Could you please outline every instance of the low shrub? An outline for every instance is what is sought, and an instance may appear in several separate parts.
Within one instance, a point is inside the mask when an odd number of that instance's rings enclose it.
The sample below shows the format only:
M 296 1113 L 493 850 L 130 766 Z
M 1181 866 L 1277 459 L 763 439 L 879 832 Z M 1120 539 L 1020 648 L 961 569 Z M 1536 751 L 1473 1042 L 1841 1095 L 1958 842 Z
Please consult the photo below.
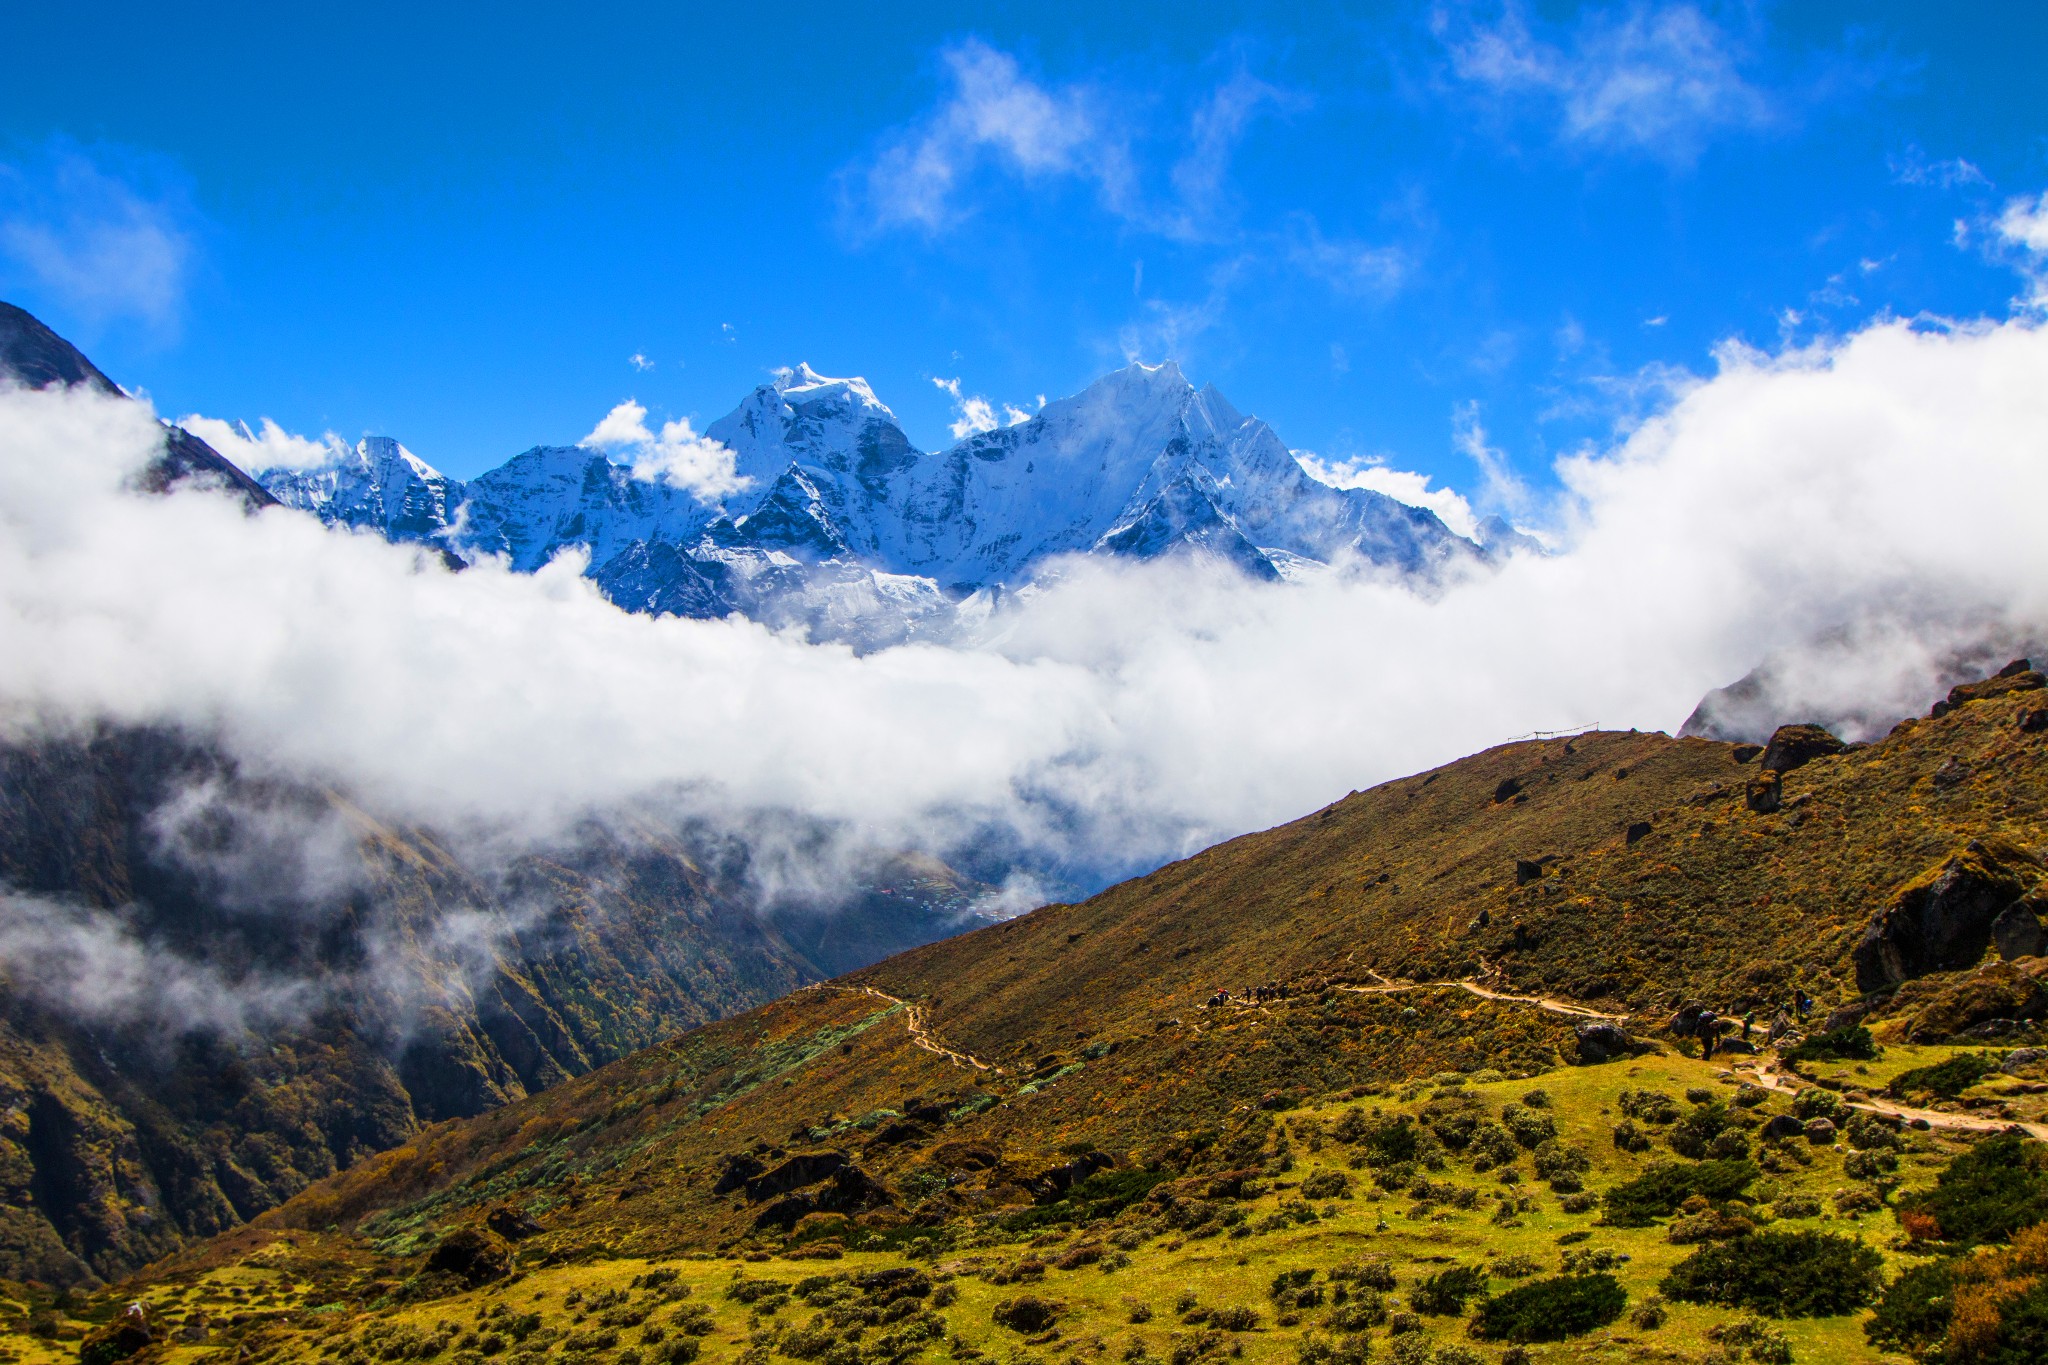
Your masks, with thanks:
M 1635 1179 L 1610 1189 L 1605 1197 L 1606 1211 L 1603 1221 L 1614 1226 L 1645 1226 L 1676 1211 L 1686 1199 L 1698 1194 L 1711 1203 L 1723 1201 L 1740 1193 L 1761 1174 L 1756 1164 L 1746 1159 L 1715 1159 L 1692 1164 L 1656 1163 Z
M 1618 1104 L 1624 1116 L 1646 1124 L 1659 1125 L 1676 1121 L 1682 1112 L 1676 1101 L 1661 1092 L 1640 1089 L 1622 1091 L 1618 1098 Z
M 1774 1317 L 1833 1316 L 1852 1312 L 1874 1300 L 1880 1287 L 1881 1255 L 1856 1239 L 1818 1231 L 1764 1232 L 1702 1247 L 1673 1268 L 1659 1288 L 1668 1298 L 1748 1309 Z
M 1484 1293 L 1486 1276 L 1478 1267 L 1453 1266 L 1419 1281 L 1409 1293 L 1410 1304 L 1419 1313 L 1435 1316 L 1452 1316 L 1463 1314 L 1468 1299 Z
M 1372 1290 L 1391 1291 L 1396 1287 L 1397 1281 L 1389 1261 L 1383 1256 L 1368 1256 L 1355 1261 L 1342 1264 L 1329 1271 L 1328 1278 L 1334 1282 L 1349 1282 Z
M 1025 1335 L 1036 1335 L 1049 1329 L 1064 1312 L 1064 1304 L 1030 1294 L 998 1302 L 991 1311 L 991 1319 L 999 1325 Z
M 2007 1240 L 2020 1228 L 2048 1220 L 2048 1147 L 2016 1134 L 2000 1134 L 1982 1141 L 1956 1158 L 1939 1174 L 1935 1188 L 1900 1199 L 1901 1211 L 1930 1216 L 1938 1226 L 1941 1239 L 1964 1247 Z
M 1521 1147 L 1533 1149 L 1548 1140 L 1555 1138 L 1557 1133 L 1557 1122 L 1551 1115 L 1519 1105 L 1503 1105 L 1499 1121 Z
M 1810 1087 L 1800 1091 L 1794 1098 L 1792 1106 L 1795 1116 L 1803 1120 L 1819 1117 L 1835 1119 L 1842 1107 L 1842 1100 L 1835 1092 L 1819 1087 Z
M 1943 1339 L 1949 1330 L 1955 1284 L 1955 1262 L 1945 1259 L 1907 1268 L 1885 1289 L 1864 1329 L 1868 1341 L 1881 1349 L 1918 1355 Z
M 1878 1059 L 1881 1051 L 1868 1029 L 1860 1025 L 1852 1025 L 1828 1031 L 1803 1040 L 1786 1054 L 1790 1060 L 1797 1062 L 1856 1060 L 1867 1061 Z
M 1483 1301 L 1480 1305 L 1471 1331 L 1482 1339 L 1523 1343 L 1561 1340 L 1593 1331 L 1618 1319 L 1626 1307 L 1628 1296 L 1620 1283 L 1611 1273 L 1596 1273 L 1560 1276 L 1530 1282 Z
M 1651 1135 L 1632 1118 L 1623 1118 L 1612 1127 L 1612 1139 L 1615 1147 L 1623 1151 L 1638 1152 L 1648 1150 L 1652 1144 Z
M 1352 1177 L 1344 1172 L 1325 1169 L 1305 1178 L 1299 1188 L 1303 1199 L 1333 1199 L 1350 1197 L 1353 1186 Z
M 1994 1053 L 1960 1053 L 1934 1065 L 1909 1070 L 1894 1078 L 1886 1090 L 1893 1097 L 1904 1098 L 1919 1092 L 1930 1092 L 1943 1098 L 1953 1099 L 1999 1068 L 1999 1059 Z
M 1667 1142 L 1679 1155 L 1698 1160 L 1708 1156 L 1710 1144 L 1729 1126 L 1726 1105 L 1710 1097 L 1706 1102 L 1696 1103 L 1691 1112 L 1673 1126 L 1667 1135 Z
M 1371 1358 L 1370 1340 L 1362 1334 L 1350 1334 L 1331 1340 L 1311 1332 L 1304 1336 L 1297 1349 L 1297 1365 L 1366 1365 Z

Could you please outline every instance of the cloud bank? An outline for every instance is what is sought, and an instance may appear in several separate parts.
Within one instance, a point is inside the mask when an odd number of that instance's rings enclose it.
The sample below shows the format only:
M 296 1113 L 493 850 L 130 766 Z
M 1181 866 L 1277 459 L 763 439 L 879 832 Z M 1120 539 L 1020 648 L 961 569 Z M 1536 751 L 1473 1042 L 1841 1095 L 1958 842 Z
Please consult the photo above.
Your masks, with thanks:
M 528 577 L 485 564 L 457 576 L 412 549 L 335 533 L 283 508 L 253 515 L 202 491 L 143 498 L 125 487 L 158 438 L 145 409 L 75 393 L 0 394 L 0 728 L 83 721 L 176 722 L 219 736 L 251 768 L 335 782 L 398 819 L 544 835 L 591 811 L 634 805 L 744 822 L 755 812 L 793 812 L 873 847 L 947 851 L 994 838 L 1032 865 L 1119 874 L 1300 814 L 1352 789 L 1437 764 L 1517 734 L 1578 724 L 1673 729 L 1705 691 L 1825 635 L 1836 641 L 1817 687 L 1856 691 L 1900 714 L 1926 706 L 1946 652 L 1988 628 L 2038 636 L 2048 617 L 2048 547 L 2037 514 L 2048 494 L 2048 331 L 2028 319 L 1945 327 L 1886 322 L 1837 341 L 1771 355 L 1729 346 L 1719 369 L 1614 446 L 1565 458 L 1550 530 L 1561 548 L 1419 593 L 1397 582 L 1339 576 L 1276 590 L 1197 563 L 1077 562 L 993 615 L 982 638 L 955 648 L 918 643 L 860 657 L 743 621 L 652 619 L 617 612 L 564 559 Z

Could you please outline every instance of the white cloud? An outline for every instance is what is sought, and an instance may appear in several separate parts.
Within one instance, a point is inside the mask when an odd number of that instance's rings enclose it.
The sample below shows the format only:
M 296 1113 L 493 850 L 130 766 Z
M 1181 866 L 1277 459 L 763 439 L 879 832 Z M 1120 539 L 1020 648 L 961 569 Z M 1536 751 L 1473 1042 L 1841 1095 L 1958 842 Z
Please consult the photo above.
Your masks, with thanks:
M 39 165 L 0 165 L 0 288 L 43 295 L 93 325 L 116 319 L 136 319 L 159 329 L 174 329 L 181 309 L 194 247 L 182 220 L 187 214 L 173 196 L 150 197 L 80 152 L 59 146 Z
M 657 434 L 646 425 L 647 409 L 630 398 L 615 406 L 579 444 L 607 451 L 630 451 L 634 477 L 647 481 L 661 480 L 686 490 L 703 503 L 716 504 L 725 497 L 751 486 L 752 481 L 737 474 L 735 451 L 695 432 L 687 418 L 665 422 Z
M 1912 185 L 1929 185 L 1947 189 L 1969 186 L 1990 187 L 1991 181 L 1976 165 L 1962 158 L 1929 161 L 1917 147 L 1912 147 L 1902 156 L 1892 158 L 1890 163 L 1895 182 Z
M 654 368 L 654 363 L 643 352 L 637 352 L 628 357 L 628 362 L 636 371 L 645 372 Z
M 1531 494 L 1525 483 L 1519 478 L 1505 452 L 1487 443 L 1485 430 L 1480 422 L 1478 402 L 1468 402 L 1453 409 L 1453 446 L 1478 466 L 1482 479 L 1479 501 L 1481 507 L 1517 518 L 1527 515 L 1531 509 Z
M 2002 242 L 2024 254 L 2019 268 L 2030 283 L 2030 296 L 2024 301 L 2035 308 L 2048 308 L 2048 190 L 2034 199 L 2016 198 L 2007 203 L 1995 225 Z
M 993 430 L 999 426 L 994 405 L 986 397 L 964 394 L 958 377 L 950 379 L 932 377 L 933 384 L 952 399 L 955 418 L 949 425 L 949 430 L 955 441 Z M 1006 414 L 1016 414 L 1007 424 L 1012 425 L 1028 416 L 1012 406 L 1005 405 Z
M 1703 695 L 1759 661 L 1845 626 L 1858 647 L 1828 658 L 1824 684 L 1899 715 L 1928 705 L 1945 653 L 1986 624 L 2048 634 L 2048 542 L 2037 526 L 2048 482 L 2048 333 L 2030 318 L 1947 329 L 1890 321 L 1823 345 L 1771 355 L 1727 347 L 1718 369 L 1620 441 L 1563 460 L 1553 556 L 1520 556 L 1427 593 L 1341 575 L 1278 589 L 1196 564 L 1082 561 L 1000 611 L 980 643 L 906 646 L 857 657 L 745 623 L 629 617 L 608 605 L 566 560 L 525 578 L 488 562 L 452 575 L 413 548 L 335 534 L 283 508 L 249 517 L 229 500 L 198 492 L 151 499 L 122 490 L 159 438 L 145 408 L 75 393 L 0 393 L 0 676 L 0 730 L 91 722 L 175 723 L 218 736 L 249 771 L 328 780 L 392 820 L 553 829 L 596 807 L 748 825 L 761 811 L 795 811 L 871 846 L 946 852 L 995 830 L 1048 865 L 1131 867 L 1296 816 L 1340 795 L 1530 731 L 1595 719 L 1610 727 L 1674 727 Z
M 1396 246 L 1325 237 L 1312 219 L 1298 219 L 1284 249 L 1285 258 L 1299 269 L 1346 295 L 1382 297 L 1396 292 L 1408 279 L 1413 268 L 1409 253 Z
M 1494 24 L 1455 22 L 1445 10 L 1435 14 L 1434 27 L 1450 53 L 1452 72 L 1461 80 L 1499 98 L 1533 100 L 1548 107 L 1562 139 L 1598 148 L 1635 150 L 1688 161 L 1711 133 L 1766 124 L 1772 117 L 1771 101 L 1742 74 L 1742 48 L 1727 31 L 1692 4 L 1634 4 L 1609 10 L 1587 10 L 1561 42 L 1546 41 L 1533 29 L 1521 3 L 1510 0 Z
M 1030 420 L 1035 415 L 1031 412 L 1008 403 L 1003 405 L 1003 426 L 1014 426 Z
M 1383 493 L 1403 503 L 1433 511 L 1454 533 L 1470 538 L 1476 534 L 1479 520 L 1467 500 L 1452 488 L 1432 488 L 1430 475 L 1395 469 L 1371 457 L 1359 457 L 1348 460 L 1325 460 L 1311 452 L 1295 451 L 1296 459 L 1313 478 L 1337 488 L 1361 488 Z
M 233 422 L 192 414 L 178 419 L 178 424 L 202 440 L 243 470 L 253 471 L 277 468 L 304 469 L 321 465 L 348 449 L 340 437 L 331 431 L 316 439 L 288 432 L 268 416 L 261 419 L 259 428 L 253 432 L 245 422 Z
M 1050 88 L 1024 75 L 1016 59 L 975 38 L 945 50 L 940 56 L 953 90 L 926 119 L 890 138 L 859 175 L 865 209 L 878 227 L 910 227 L 936 232 L 966 213 L 960 202 L 963 181 L 986 160 L 1026 180 L 1074 176 L 1097 183 L 1107 202 L 1116 203 L 1127 193 L 1129 174 L 1124 148 L 1096 107 L 1096 96 L 1085 87 Z

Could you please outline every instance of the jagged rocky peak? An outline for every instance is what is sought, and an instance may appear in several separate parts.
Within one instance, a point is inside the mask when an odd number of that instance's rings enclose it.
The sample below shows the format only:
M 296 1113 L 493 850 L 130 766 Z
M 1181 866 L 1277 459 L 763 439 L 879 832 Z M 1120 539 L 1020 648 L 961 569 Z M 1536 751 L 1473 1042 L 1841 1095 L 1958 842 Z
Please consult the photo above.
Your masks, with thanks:
M 370 436 L 352 446 L 335 442 L 324 461 L 301 467 L 274 467 L 257 472 L 258 481 L 282 503 L 312 513 L 325 523 L 376 528 L 392 540 L 424 541 L 444 534 L 463 498 L 463 486 L 418 457 L 392 437 Z
M 827 472 L 835 478 L 855 477 L 879 495 L 879 484 L 916 461 L 919 453 L 901 429 L 893 412 L 880 401 L 863 378 L 831 378 L 804 364 L 778 371 L 770 382 L 759 386 L 731 413 L 710 425 L 705 435 L 735 451 L 737 473 L 766 488 L 791 465 Z

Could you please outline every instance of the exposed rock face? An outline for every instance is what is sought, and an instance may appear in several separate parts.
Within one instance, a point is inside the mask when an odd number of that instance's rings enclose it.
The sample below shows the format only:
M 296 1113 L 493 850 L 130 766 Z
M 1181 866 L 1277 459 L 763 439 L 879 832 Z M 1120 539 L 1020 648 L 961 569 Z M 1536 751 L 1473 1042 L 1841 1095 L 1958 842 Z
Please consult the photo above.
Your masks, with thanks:
M 486 1219 L 486 1226 L 494 1233 L 508 1242 L 516 1242 L 544 1232 L 542 1225 L 529 1214 L 523 1210 L 509 1206 L 500 1206 L 490 1211 Z
M 859 1167 L 849 1163 L 841 1165 L 826 1182 L 780 1199 L 764 1208 L 754 1221 L 757 1228 L 776 1227 L 788 1230 L 811 1213 L 852 1214 L 894 1203 L 888 1190 Z
M 1576 1027 L 1577 1050 L 1580 1060 L 1589 1063 L 1601 1063 L 1634 1053 L 1637 1045 L 1620 1026 L 1610 1022 L 1600 1021 L 1582 1024 Z
M 12 305 L 0 303 L 0 380 L 10 380 L 30 388 L 81 386 L 111 397 L 124 397 L 123 391 L 78 350 L 29 313 Z M 141 475 L 140 484 L 150 492 L 162 492 L 187 481 L 212 483 L 240 497 L 250 509 L 273 505 L 277 500 L 258 482 L 197 437 L 175 425 L 166 425 L 164 450 Z
M 1754 813 L 1767 814 L 1778 812 L 1782 804 L 1782 780 L 1777 772 L 1766 772 L 1748 781 L 1745 787 L 1745 806 Z
M 744 1187 L 747 1199 L 757 1202 L 815 1184 L 831 1177 L 850 1164 L 844 1153 L 827 1151 L 793 1155 L 773 1169 L 746 1181 Z
M 1816 1117 L 1806 1121 L 1803 1127 L 1804 1134 L 1808 1142 L 1815 1146 L 1832 1146 L 1836 1139 L 1836 1127 L 1832 1120 L 1822 1117 Z
M 1959 684 L 1950 690 L 1945 700 L 1936 704 L 1933 714 L 1938 717 L 1957 707 L 1973 702 L 2048 687 L 2048 677 L 2033 669 L 2028 658 L 2014 661 L 1990 678 Z
M 1993 921 L 1991 928 L 1992 939 L 2002 958 L 2007 961 L 2030 956 L 2039 956 L 2048 945 L 2048 936 L 2034 907 L 2026 899 L 2010 905 Z
M 510 1272 L 510 1251 L 501 1239 L 489 1232 L 472 1228 L 463 1228 L 446 1235 L 429 1255 L 425 1265 L 426 1272 L 452 1275 L 470 1289 L 504 1278 Z
M 1817 758 L 1841 753 L 1846 746 L 1836 736 L 1819 726 L 1810 724 L 1796 724 L 1778 727 L 1763 750 L 1761 766 L 1767 772 L 1780 774 L 1797 769 Z
M 2021 850 L 1988 841 L 1976 840 L 1901 891 L 1893 903 L 1874 918 L 1854 950 L 1858 984 L 1865 991 L 1877 990 L 1935 971 L 1959 970 L 1975 964 L 1990 941 L 1993 923 L 2006 908 L 2014 904 L 2040 875 L 2039 865 Z

